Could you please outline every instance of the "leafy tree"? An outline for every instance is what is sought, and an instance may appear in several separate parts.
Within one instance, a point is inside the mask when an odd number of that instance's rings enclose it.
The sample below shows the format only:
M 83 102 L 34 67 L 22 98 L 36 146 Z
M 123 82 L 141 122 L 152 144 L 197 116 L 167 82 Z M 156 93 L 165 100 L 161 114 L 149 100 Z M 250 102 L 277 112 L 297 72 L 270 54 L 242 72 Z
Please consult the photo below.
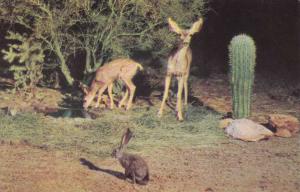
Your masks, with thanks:
M 80 52 L 85 51 L 85 68 L 84 73 L 87 75 L 95 71 L 98 67 L 111 58 L 123 56 L 129 57 L 136 51 L 150 52 L 156 57 L 166 55 L 174 45 L 177 39 L 173 33 L 170 33 L 167 27 L 167 18 L 172 17 L 183 26 L 188 26 L 200 16 L 205 13 L 206 0 L 109 0 L 105 1 L 99 0 L 2 0 L 0 3 L 0 19 L 6 22 L 19 25 L 28 30 L 32 37 L 42 42 L 47 56 L 55 55 L 58 61 L 58 65 L 66 80 L 71 85 L 74 80 L 71 74 L 68 64 L 68 59 L 71 54 L 75 55 Z

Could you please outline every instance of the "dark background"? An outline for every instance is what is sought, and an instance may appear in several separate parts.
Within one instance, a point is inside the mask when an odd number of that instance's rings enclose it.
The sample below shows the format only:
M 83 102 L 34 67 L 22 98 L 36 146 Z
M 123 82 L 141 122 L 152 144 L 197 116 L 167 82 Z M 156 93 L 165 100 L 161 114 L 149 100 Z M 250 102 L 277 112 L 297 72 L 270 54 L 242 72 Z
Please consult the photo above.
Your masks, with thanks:
M 300 39 L 299 35 L 300 21 L 299 15 L 300 1 L 294 0 L 210 0 L 210 9 L 207 13 L 202 31 L 193 38 L 192 45 L 193 53 L 192 74 L 198 77 L 203 78 L 210 76 L 213 72 L 224 73 L 228 72 L 228 46 L 232 37 L 241 33 L 245 33 L 253 37 L 256 43 L 257 49 L 257 60 L 256 73 L 264 76 L 268 76 L 277 80 L 292 81 L 296 81 L 300 82 L 300 56 L 299 47 Z M 72 67 L 72 72 L 75 78 L 79 78 L 83 67 L 79 64 L 74 62 Z M 4 36 L 6 32 L 6 27 L 2 26 L 0 32 L 0 49 L 4 48 L 6 44 L 4 40 Z M 1 55 L 0 62 L 0 75 L 6 75 L 2 72 L 7 66 Z
M 206 17 L 203 30 L 195 37 L 192 45 L 194 56 L 193 66 L 198 66 L 198 74 L 202 76 L 207 76 L 214 72 L 228 72 L 228 45 L 232 37 L 241 33 L 245 33 L 253 37 L 256 43 L 257 49 L 257 61 L 256 72 L 263 75 L 286 80 L 294 80 L 300 76 L 299 49 L 299 24 L 299 8 L 300 1 L 292 0 L 210 0 L 210 9 Z

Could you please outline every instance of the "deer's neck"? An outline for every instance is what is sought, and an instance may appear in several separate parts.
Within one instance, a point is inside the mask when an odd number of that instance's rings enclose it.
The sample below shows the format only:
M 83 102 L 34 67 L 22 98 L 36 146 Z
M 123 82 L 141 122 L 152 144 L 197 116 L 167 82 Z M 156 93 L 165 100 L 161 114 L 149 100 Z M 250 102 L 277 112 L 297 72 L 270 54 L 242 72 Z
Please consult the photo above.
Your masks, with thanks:
M 179 53 L 180 52 L 187 52 L 185 51 L 189 50 L 189 43 L 185 43 L 181 42 L 178 44 L 172 49 L 169 56 L 172 57 L 176 57 Z

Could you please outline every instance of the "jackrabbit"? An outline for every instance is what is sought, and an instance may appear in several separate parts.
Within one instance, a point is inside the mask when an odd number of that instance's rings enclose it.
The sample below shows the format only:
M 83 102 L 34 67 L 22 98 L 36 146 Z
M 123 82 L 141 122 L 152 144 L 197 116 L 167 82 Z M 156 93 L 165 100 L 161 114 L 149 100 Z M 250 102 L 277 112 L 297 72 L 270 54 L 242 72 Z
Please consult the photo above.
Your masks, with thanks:
M 149 171 L 148 166 L 144 159 L 141 157 L 137 155 L 125 153 L 123 152 L 126 148 L 128 143 L 132 137 L 133 135 L 129 128 L 128 128 L 124 134 L 123 134 L 120 145 L 118 148 L 114 149 L 112 153 L 112 157 L 118 159 L 120 163 L 125 170 L 125 179 L 127 178 L 131 178 L 133 182 L 133 184 L 137 183 L 142 185 L 146 185 L 148 183 L 149 179 Z

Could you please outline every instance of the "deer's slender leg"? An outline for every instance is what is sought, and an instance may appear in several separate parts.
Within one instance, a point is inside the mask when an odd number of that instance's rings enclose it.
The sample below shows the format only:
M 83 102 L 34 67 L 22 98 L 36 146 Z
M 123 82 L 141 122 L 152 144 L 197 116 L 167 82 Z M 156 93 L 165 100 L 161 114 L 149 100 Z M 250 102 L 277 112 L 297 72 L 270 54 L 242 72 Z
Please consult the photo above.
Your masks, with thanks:
M 96 108 L 99 107 L 101 100 L 102 95 L 103 93 L 106 89 L 108 85 L 106 83 L 104 86 L 99 89 L 98 94 L 98 98 L 96 104 L 95 108 L 96 106 Z
M 125 105 L 125 103 L 128 97 L 128 89 L 126 86 L 126 90 L 125 94 L 120 102 L 118 106 L 120 108 Z
M 183 79 L 184 83 L 184 105 L 186 105 L 187 107 L 188 103 L 188 77 L 186 76 L 182 78 L 185 78 Z
M 131 79 L 123 79 L 126 85 L 129 90 L 129 99 L 127 105 L 126 110 L 128 110 L 132 107 L 132 103 L 136 87 L 133 83 Z
M 110 109 L 113 109 L 114 107 L 114 103 L 112 91 L 113 87 L 113 83 L 112 83 L 108 85 L 108 93 L 110 100 Z
M 177 117 L 179 121 L 183 121 L 182 108 L 182 96 L 184 81 L 183 77 L 181 76 L 182 77 L 178 77 L 178 85 L 177 100 Z
M 167 75 L 166 79 L 165 80 L 165 88 L 163 98 L 160 109 L 158 113 L 158 116 L 162 116 L 165 105 L 166 99 L 168 98 L 168 94 L 171 81 L 172 76 L 171 75 Z

